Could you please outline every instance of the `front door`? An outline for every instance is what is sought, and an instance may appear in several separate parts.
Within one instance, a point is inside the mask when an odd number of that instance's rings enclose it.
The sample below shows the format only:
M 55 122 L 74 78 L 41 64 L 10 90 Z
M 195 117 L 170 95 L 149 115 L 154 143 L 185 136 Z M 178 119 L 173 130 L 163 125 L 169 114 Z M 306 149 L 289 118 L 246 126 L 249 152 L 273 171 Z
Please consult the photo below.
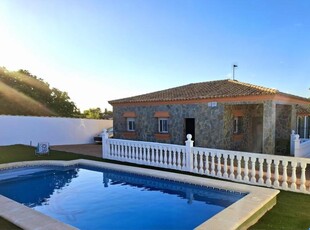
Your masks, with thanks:
M 263 118 L 261 117 L 253 117 L 252 120 L 252 142 L 251 151 L 254 152 L 258 153 L 262 153 L 262 146 L 263 140 L 262 142 L 263 136 Z
M 187 134 L 191 134 L 192 136 L 192 140 L 195 141 L 195 119 L 193 118 L 186 118 L 185 121 L 185 140 L 187 140 L 186 136 Z

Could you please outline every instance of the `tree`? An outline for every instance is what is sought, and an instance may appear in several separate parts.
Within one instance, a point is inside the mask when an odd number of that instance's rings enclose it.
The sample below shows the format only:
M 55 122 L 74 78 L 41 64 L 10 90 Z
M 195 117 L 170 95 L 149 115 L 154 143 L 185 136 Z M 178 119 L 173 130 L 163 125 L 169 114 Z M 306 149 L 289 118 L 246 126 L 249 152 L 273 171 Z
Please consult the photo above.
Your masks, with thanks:
M 87 110 L 84 111 L 82 116 L 86 118 L 95 119 L 112 119 L 113 117 L 113 112 L 106 109 L 105 110 L 103 113 L 99 107 L 97 108 L 91 108 Z
M 102 113 L 100 108 L 99 107 L 97 108 L 91 108 L 87 110 L 83 111 L 85 112 L 83 113 L 85 118 L 94 119 L 101 119 L 102 117 Z
M 80 113 L 74 102 L 71 101 L 67 92 L 63 92 L 55 88 L 50 88 L 50 85 L 42 79 L 32 74 L 27 70 L 9 71 L 4 67 L 0 67 L 0 114 L 23 115 L 50 116 L 75 117 L 79 116 Z
M 102 119 L 113 119 L 113 112 L 112 111 L 108 111 L 108 110 L 106 107 L 105 110 L 103 114 L 102 115 Z

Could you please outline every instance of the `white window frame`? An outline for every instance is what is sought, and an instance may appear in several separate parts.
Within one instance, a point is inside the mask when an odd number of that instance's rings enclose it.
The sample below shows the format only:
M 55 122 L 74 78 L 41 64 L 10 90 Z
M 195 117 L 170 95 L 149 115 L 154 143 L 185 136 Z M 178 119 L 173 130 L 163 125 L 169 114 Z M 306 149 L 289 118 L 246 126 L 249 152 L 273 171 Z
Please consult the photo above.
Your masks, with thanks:
M 243 133 L 243 129 L 241 126 L 241 130 L 239 130 L 239 127 L 240 119 L 243 119 L 243 116 L 236 116 L 235 118 L 234 116 L 233 127 L 233 133 L 236 134 L 241 134 L 242 131 Z M 242 123 L 240 124 L 242 125 Z
M 135 118 L 127 118 L 127 131 L 133 132 L 134 130 L 135 132 Z
M 238 134 L 238 130 L 239 132 L 238 128 L 239 124 L 238 126 L 239 120 L 239 118 L 238 117 L 234 117 L 233 128 L 233 132 L 234 134 Z
M 168 133 L 168 118 L 158 118 L 158 132 L 161 133 Z M 163 124 L 166 123 L 166 126 Z

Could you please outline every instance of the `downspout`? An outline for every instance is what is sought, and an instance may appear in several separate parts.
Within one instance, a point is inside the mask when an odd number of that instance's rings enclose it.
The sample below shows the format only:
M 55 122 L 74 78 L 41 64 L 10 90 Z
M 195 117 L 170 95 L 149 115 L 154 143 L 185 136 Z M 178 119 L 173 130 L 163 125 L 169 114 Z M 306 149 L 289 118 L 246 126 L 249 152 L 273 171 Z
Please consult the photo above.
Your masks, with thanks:
M 307 134 L 307 125 L 306 127 L 307 123 L 307 116 L 304 116 L 304 138 L 307 138 L 306 134 L 307 136 L 306 132 Z
M 299 116 L 297 116 L 296 123 L 297 123 L 296 130 L 296 134 L 299 134 Z

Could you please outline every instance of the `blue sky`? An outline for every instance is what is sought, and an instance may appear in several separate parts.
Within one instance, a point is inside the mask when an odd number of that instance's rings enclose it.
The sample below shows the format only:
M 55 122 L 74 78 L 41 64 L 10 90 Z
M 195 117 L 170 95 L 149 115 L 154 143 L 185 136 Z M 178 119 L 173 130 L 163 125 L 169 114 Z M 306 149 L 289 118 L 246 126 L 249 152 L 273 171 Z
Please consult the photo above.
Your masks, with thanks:
M 232 78 L 232 65 L 237 63 L 236 80 L 278 89 L 281 91 L 305 97 L 310 97 L 310 17 L 310 1 L 292 0 L 161 0 L 88 0 L 0 0 L 0 66 L 4 66 L 11 70 L 25 69 L 49 82 L 51 86 L 67 92 L 71 98 L 82 111 L 91 107 L 111 108 L 106 101 L 173 87 L 190 83 Z

